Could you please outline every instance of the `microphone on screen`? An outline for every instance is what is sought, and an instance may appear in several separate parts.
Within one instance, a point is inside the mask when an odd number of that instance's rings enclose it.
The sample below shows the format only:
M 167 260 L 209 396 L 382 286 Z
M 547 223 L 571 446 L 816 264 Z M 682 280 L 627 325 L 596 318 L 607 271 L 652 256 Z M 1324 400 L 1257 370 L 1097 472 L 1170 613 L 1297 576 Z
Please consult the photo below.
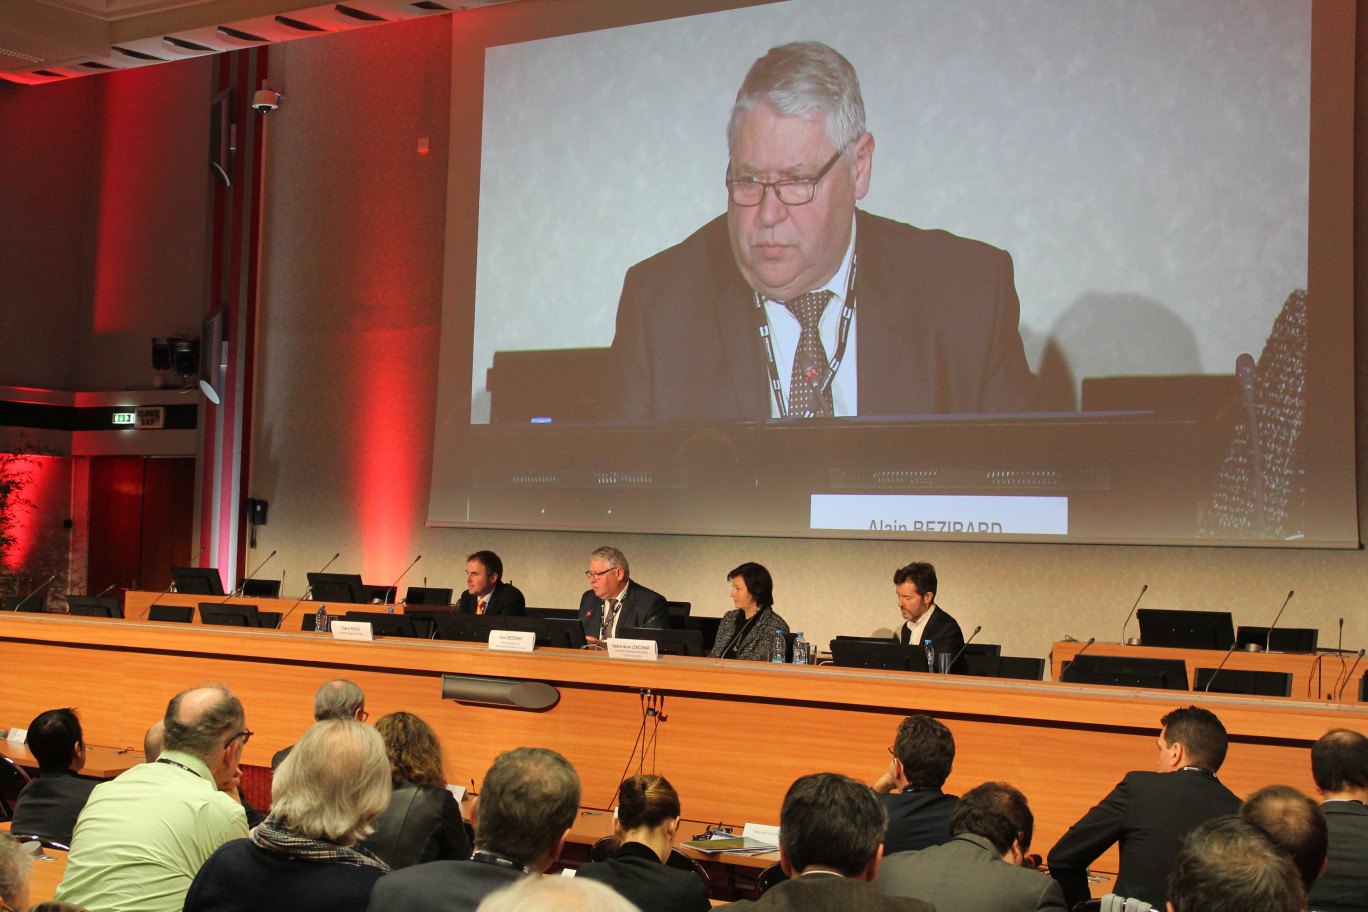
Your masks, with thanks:
M 397 596 L 397 587 L 399 583 L 404 577 L 421 558 L 421 553 L 411 562 L 393 583 L 385 597 L 382 598 L 382 604 L 393 604 Z
M 961 647 L 953 657 L 949 665 L 949 670 L 953 670 L 957 662 L 964 653 L 969 645 L 982 629 L 982 625 L 978 625 L 974 630 L 968 639 L 963 643 Z
M 305 598 L 309 596 L 311 587 L 306 587 L 305 591 L 283 615 L 277 625 L 277 629 L 283 629 L 283 623 L 287 619 Z M 336 560 L 341 556 L 339 551 L 329 560 L 319 572 L 323 572 Z
M 159 601 L 175 587 L 174 576 L 172 581 L 138 616 L 137 620 L 142 620 Z M 196 565 L 199 558 L 206 552 L 208 546 L 203 546 L 197 553 L 186 565 L 191 566 Z
M 27 596 L 15 605 L 13 611 L 18 612 L 36 595 L 50 584 L 55 578 L 59 574 L 55 572 L 47 580 L 34 590 Z
M 1272 623 L 1267 630 L 1265 642 L 1263 646 L 1263 651 L 1269 651 L 1271 640 L 1271 635 L 1275 626 L 1294 594 L 1294 591 L 1290 590 L 1284 602 L 1277 613 Z M 1259 651 L 1255 643 L 1255 648 L 1251 651 Z
M 1082 647 L 1075 654 L 1067 667 L 1062 670 L 1059 679 L 1059 683 L 1063 683 L 1065 678 L 1068 673 L 1074 666 L 1078 657 L 1082 655 L 1088 648 L 1095 643 L 1095 637 L 1090 637 Z
M 1121 642 L 1125 643 L 1127 642 L 1125 634 L 1127 626 L 1134 615 L 1141 599 L 1142 599 L 1148 588 L 1147 584 L 1144 584 L 1123 625 L 1122 631 Z
M 227 595 L 220 604 L 226 603 L 231 598 L 241 595 L 247 580 L 255 578 L 257 572 L 276 555 L 277 551 L 273 550 L 263 561 L 256 566 L 248 576 L 243 578 L 240 582 L 237 588 Z
M 1227 650 L 1225 655 L 1212 674 L 1203 690 L 1205 692 L 1210 692 L 1212 684 L 1231 656 L 1236 648 L 1237 644 L 1232 644 Z
M 1355 662 L 1351 667 L 1347 676 L 1337 695 L 1337 699 L 1342 699 L 1343 693 L 1349 682 L 1360 661 L 1364 658 L 1365 654 L 1368 650 L 1360 649 Z

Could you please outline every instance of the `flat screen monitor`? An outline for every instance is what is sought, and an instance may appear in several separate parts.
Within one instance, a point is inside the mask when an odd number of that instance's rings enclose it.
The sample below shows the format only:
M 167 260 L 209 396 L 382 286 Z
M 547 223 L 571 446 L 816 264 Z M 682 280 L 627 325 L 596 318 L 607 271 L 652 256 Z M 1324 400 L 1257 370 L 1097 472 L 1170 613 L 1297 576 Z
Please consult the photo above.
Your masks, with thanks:
M 1136 615 L 1140 629 L 1142 645 L 1148 647 L 1206 649 L 1226 651 L 1235 643 L 1235 636 L 1231 612 L 1148 609 L 1138 609 Z
M 171 567 L 172 575 L 175 588 L 178 593 L 211 596 L 223 596 L 222 580 L 216 567 Z
M 699 616 L 690 616 L 682 619 L 682 629 L 699 631 L 702 638 L 702 644 L 705 654 L 711 654 L 714 647 L 719 626 L 721 621 L 721 617 Z M 672 617 L 670 625 L 674 628 L 674 621 Z
M 75 616 L 110 618 L 124 618 L 124 612 L 117 599 L 105 597 L 96 597 L 73 595 L 67 595 L 68 614 Z
M 837 637 L 830 642 L 834 665 L 843 667 L 927 672 L 926 652 L 922 646 L 904 645 L 895 640 L 884 638 L 871 638 Z
M 1001 655 L 1001 648 L 1000 644 L 983 643 L 967 643 L 963 649 L 963 656 L 984 656 L 997 657 Z
M 586 645 L 583 627 L 578 618 L 551 618 L 495 616 L 492 620 L 492 629 L 514 630 L 532 632 L 536 634 L 536 645 L 540 648 L 556 648 L 579 649 Z
M 383 636 L 430 639 L 436 626 L 432 620 L 405 614 L 391 614 L 387 612 L 371 612 L 347 611 L 343 620 L 371 622 L 373 635 Z
M 307 576 L 311 591 L 313 601 L 358 604 L 366 604 L 370 602 L 368 587 L 363 583 L 359 574 L 349 574 L 308 572 Z
M 493 626 L 494 617 L 459 613 L 450 613 L 436 618 L 436 637 L 441 640 L 463 642 L 487 642 Z
M 448 606 L 452 605 L 453 588 L 446 588 L 408 587 L 405 597 L 405 603 L 409 605 L 424 605 Z
M 1269 627 L 1240 626 L 1237 631 L 1236 641 L 1238 646 L 1242 648 L 1248 644 L 1256 644 L 1271 651 L 1313 653 L 1317 647 L 1319 630 L 1315 628 L 1273 628 L 1270 635 Z
M 617 638 L 629 639 L 650 640 L 656 642 L 658 654 L 703 657 L 702 635 L 699 631 L 687 630 L 644 628 L 622 628 L 617 631 Z
M 46 601 L 46 596 L 40 593 L 34 593 L 28 596 L 5 596 L 3 606 L 5 611 L 34 612 L 43 612 Z
M 1176 659 L 1150 658 L 1081 654 L 1065 666 L 1060 675 L 1060 682 L 1079 684 L 1093 684 L 1164 690 L 1189 690 L 1185 660 Z
M 239 590 L 241 595 L 250 598 L 278 598 L 281 586 L 281 580 L 259 579 L 248 579 L 241 580 Z
M 666 603 L 671 621 L 671 627 L 675 626 L 674 621 L 679 618 L 687 618 L 691 612 L 691 602 L 681 601 L 667 601 Z
M 525 609 L 525 616 L 536 618 L 547 618 L 571 620 L 576 620 L 578 617 L 578 609 L 549 608 L 533 607 L 530 606 Z
M 1039 658 L 966 653 L 961 661 L 964 674 L 972 676 L 1038 681 L 1043 679 L 1046 660 Z
M 230 626 L 259 628 L 266 626 L 256 605 L 233 603 L 200 603 L 199 608 L 201 622 L 206 625 Z
M 1288 673 L 1224 668 L 1219 670 L 1212 668 L 1197 668 L 1194 672 L 1194 692 L 1204 692 L 1266 696 L 1287 697 L 1291 695 L 1292 675 Z
M 191 606 L 181 605 L 155 604 L 150 606 L 147 612 L 147 618 L 152 621 L 161 622 L 192 623 L 195 609 Z

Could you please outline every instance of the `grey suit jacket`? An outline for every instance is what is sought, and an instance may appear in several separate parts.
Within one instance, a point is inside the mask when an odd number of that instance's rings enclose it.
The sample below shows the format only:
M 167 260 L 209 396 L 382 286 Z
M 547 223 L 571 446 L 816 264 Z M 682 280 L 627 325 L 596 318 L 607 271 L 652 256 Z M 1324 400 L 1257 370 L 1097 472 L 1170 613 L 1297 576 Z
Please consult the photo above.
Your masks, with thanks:
M 890 895 L 915 897 L 932 903 L 939 912 L 1067 912 L 1062 889 L 1050 876 L 1038 871 L 1014 866 L 1004 861 L 986 838 L 970 834 L 962 834 L 946 843 L 919 851 L 895 853 L 884 858 L 875 881 L 877 888 Z
M 1362 912 L 1368 908 L 1368 808 L 1356 801 L 1331 801 L 1323 805 L 1329 832 L 1327 867 L 1325 873 L 1312 884 L 1307 906 L 1316 912 Z
M 739 901 L 726 905 L 730 909 L 763 912 L 882 912 L 938 912 L 929 903 L 913 898 L 888 896 L 866 881 L 834 876 L 813 874 L 784 881 L 769 889 L 756 901 Z
M 377 880 L 366 912 L 473 912 L 487 895 L 526 876 L 521 870 L 472 861 L 433 861 L 393 872 Z

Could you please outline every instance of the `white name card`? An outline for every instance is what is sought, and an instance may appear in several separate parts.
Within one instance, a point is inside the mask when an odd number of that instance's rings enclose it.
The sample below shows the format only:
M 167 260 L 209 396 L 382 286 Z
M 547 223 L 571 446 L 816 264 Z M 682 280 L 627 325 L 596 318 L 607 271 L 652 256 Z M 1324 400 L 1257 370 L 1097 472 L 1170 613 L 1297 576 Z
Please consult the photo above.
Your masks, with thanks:
M 613 658 L 646 661 L 658 661 L 658 645 L 656 641 L 652 640 L 617 638 L 612 638 L 606 641 L 609 656 Z
M 455 798 L 458 803 L 463 802 L 468 787 L 460 785 L 448 784 L 447 789 Z
M 330 627 L 333 639 L 361 641 L 373 641 L 372 623 L 362 621 L 348 621 L 333 617 Z
M 7 741 L 20 744 L 26 743 L 27 729 L 15 727 L 8 730 Z
M 491 631 L 488 643 L 489 648 L 496 650 L 525 652 L 532 653 L 535 649 L 536 634 L 529 631 L 515 631 L 495 629 Z
M 780 829 L 779 825 L 770 825 L 750 823 L 746 823 L 743 830 L 742 836 L 778 847 Z

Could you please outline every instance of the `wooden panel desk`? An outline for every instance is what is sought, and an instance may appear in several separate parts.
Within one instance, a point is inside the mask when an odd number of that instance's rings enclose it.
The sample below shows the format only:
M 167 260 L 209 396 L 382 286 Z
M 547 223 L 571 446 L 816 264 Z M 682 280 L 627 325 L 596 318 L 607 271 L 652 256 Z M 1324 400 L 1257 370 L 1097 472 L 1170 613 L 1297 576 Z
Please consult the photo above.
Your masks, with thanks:
M 30 876 L 30 905 L 36 905 L 41 902 L 51 900 L 64 874 L 68 856 L 67 852 L 55 849 L 44 849 L 42 856 L 35 859 Z M 10 832 L 10 822 L 0 822 L 0 830 Z
M 46 684 L 43 688 L 6 688 L 0 696 L 0 718 L 29 719 L 53 705 L 78 704 L 90 740 L 118 744 L 159 717 L 173 692 L 206 680 L 223 681 L 243 699 L 253 737 L 243 762 L 263 766 L 311 722 L 313 692 L 322 681 L 345 676 L 365 689 L 370 717 L 404 709 L 433 723 L 446 745 L 450 782 L 478 781 L 499 752 L 522 744 L 551 747 L 568 757 L 581 775 L 584 807 L 608 809 L 623 770 L 636 773 L 642 754 L 633 750 L 643 726 L 643 691 L 664 699 L 662 715 L 645 719 L 646 769 L 666 775 L 679 791 L 686 817 L 743 826 L 746 822 L 775 823 L 785 789 L 800 774 L 834 769 L 871 782 L 885 770 L 896 726 L 907 713 L 926 712 L 948 723 L 957 741 L 956 764 L 945 790 L 958 794 L 986 780 L 1007 780 L 1026 792 L 1036 817 L 1035 850 L 1043 854 L 1069 826 L 1132 769 L 1152 767 L 1159 716 L 1193 701 L 1218 713 L 1233 742 L 1221 778 L 1240 795 L 1277 781 L 1310 791 L 1308 747 L 1328 729 L 1342 726 L 1368 731 L 1368 706 L 862 670 L 666 657 L 654 663 L 613 660 L 602 654 L 543 649 L 531 654 L 493 652 L 477 645 L 389 639 L 369 643 L 336 641 L 324 635 L 36 615 L 4 615 L 0 617 L 0 662 Z M 559 703 L 542 713 L 465 704 L 441 699 L 442 672 L 543 681 L 559 689 Z M 1115 871 L 1114 855 L 1097 866 Z
M 1244 670 L 1286 673 L 1292 675 L 1291 698 L 1305 700 L 1335 701 L 1342 689 L 1345 702 L 1356 702 L 1358 695 L 1357 679 L 1368 667 L 1367 660 L 1354 672 L 1355 681 L 1345 681 L 1357 654 L 1346 655 L 1342 664 L 1340 655 L 1316 655 L 1303 653 L 1255 652 L 1234 650 L 1226 663 L 1223 670 Z M 1218 668 L 1227 655 L 1225 651 L 1135 646 L 1113 643 L 1094 643 L 1087 651 L 1088 655 L 1173 659 L 1185 660 L 1190 690 L 1198 668 Z M 1063 662 L 1072 661 L 1074 655 L 1082 649 L 1084 642 L 1054 642 L 1051 652 L 1052 679 L 1059 682 Z
M 134 766 L 144 762 L 140 744 L 138 748 L 116 748 L 87 744 L 86 749 L 86 762 L 79 774 L 85 777 L 104 779 L 113 778 Z M 0 754 L 7 757 L 31 773 L 38 769 L 38 763 L 25 745 L 0 740 Z

